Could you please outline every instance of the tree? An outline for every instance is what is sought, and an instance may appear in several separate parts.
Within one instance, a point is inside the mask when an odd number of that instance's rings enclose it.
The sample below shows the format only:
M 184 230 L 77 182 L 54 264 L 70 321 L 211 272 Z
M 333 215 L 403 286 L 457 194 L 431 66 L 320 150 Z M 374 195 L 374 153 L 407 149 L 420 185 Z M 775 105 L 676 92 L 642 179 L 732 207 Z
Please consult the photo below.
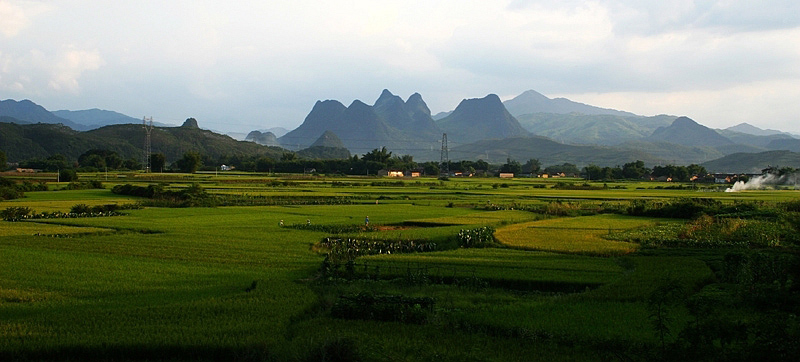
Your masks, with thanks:
M 522 167 L 522 172 L 533 174 L 537 174 L 540 171 L 541 167 L 541 162 L 537 159 L 530 158 Z
M 435 162 L 426 162 L 422 164 L 424 174 L 427 175 L 437 175 L 440 173 L 440 169 L 437 163 Z
M 196 172 L 199 167 L 202 166 L 202 158 L 200 154 L 196 152 L 186 152 L 182 158 L 175 162 L 178 169 L 182 172 L 187 173 L 192 173 Z
M 80 165 L 86 167 L 92 167 L 98 169 L 102 169 L 106 167 L 106 163 L 104 158 L 97 154 L 91 154 L 81 160 L 83 161 L 79 161 Z
M 688 166 L 687 167 L 687 171 L 691 177 L 691 175 L 696 175 L 700 177 L 705 177 L 708 173 L 704 167 L 696 164 L 692 164 Z
M 270 158 L 265 156 L 258 159 L 255 164 L 255 170 L 258 172 L 267 172 L 271 170 L 274 166 L 275 162 Z
M 163 172 L 164 167 L 166 163 L 166 158 L 164 154 L 162 153 L 153 153 L 150 157 L 151 171 Z
M 64 182 L 69 182 L 76 181 L 78 180 L 78 176 L 74 169 L 62 169 L 60 170 L 59 171 L 59 181 Z
M 7 167 L 7 159 L 6 155 L 4 151 L 0 150 L 0 170 L 5 170 Z
M 507 162 L 500 167 L 499 171 L 502 173 L 512 173 L 517 174 L 521 173 L 522 167 L 522 165 L 517 161 L 507 158 Z
M 362 158 L 363 161 L 371 161 L 386 164 L 392 156 L 392 152 L 389 152 L 385 146 L 380 149 L 375 149 L 365 154 Z
M 650 170 L 646 168 L 643 161 L 637 160 L 637 161 L 624 164 L 622 168 L 622 173 L 624 178 L 631 179 L 639 179 L 646 175 L 650 173 Z
M 131 159 L 125 160 L 122 164 L 122 168 L 129 170 L 137 170 L 142 169 L 142 165 L 141 165 L 140 161 L 134 158 L 129 158 Z M 163 165 L 162 163 L 161 169 L 163 170 Z
M 280 161 L 284 162 L 293 161 L 297 160 L 297 154 L 292 152 L 286 152 L 282 154 Z
M 584 168 L 582 173 L 587 180 L 598 180 L 603 178 L 604 174 L 603 169 L 597 165 L 591 164 Z
M 569 163 L 565 163 L 561 165 L 552 165 L 545 168 L 543 172 L 549 174 L 561 173 L 570 174 L 579 174 L 580 172 L 576 165 Z

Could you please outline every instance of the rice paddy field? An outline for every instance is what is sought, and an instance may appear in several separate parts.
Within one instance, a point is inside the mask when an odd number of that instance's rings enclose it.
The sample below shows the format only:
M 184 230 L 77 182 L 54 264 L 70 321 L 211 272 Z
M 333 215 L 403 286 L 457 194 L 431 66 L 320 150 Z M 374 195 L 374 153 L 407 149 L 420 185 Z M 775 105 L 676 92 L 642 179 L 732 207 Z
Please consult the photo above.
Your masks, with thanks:
M 778 220 L 788 220 L 773 248 L 718 247 L 710 248 L 654 247 L 607 236 L 675 224 L 676 240 L 690 220 L 626 214 L 630 200 L 710 199 L 720 208 L 748 204 L 766 209 L 800 201 L 800 192 L 791 190 L 726 193 L 714 188 L 665 188 L 671 184 L 643 182 L 596 183 L 591 190 L 568 190 L 555 186 L 566 180 L 519 179 L 403 179 L 251 174 L 81 174 L 81 180 L 101 180 L 103 189 L 63 190 L 65 184 L 49 183 L 49 191 L 26 192 L 24 198 L 0 202 L 0 210 L 24 206 L 36 212 L 68 212 L 75 204 L 131 206 L 112 216 L 31 218 L 18 221 L 0 221 L 0 361 L 54 360 L 188 360 L 307 361 L 328 360 L 459 361 L 470 360 L 529 361 L 739 359 L 757 355 L 789 360 L 796 356 L 797 313 L 797 247 L 792 238 L 793 208 L 776 213 Z M 254 206 L 150 207 L 144 198 L 110 192 L 118 184 L 145 186 L 156 183 L 168 190 L 183 190 L 195 183 L 210 197 L 231 197 Z M 461 231 L 485 227 L 493 231 L 493 238 L 475 249 L 462 247 Z M 709 325 L 747 326 L 743 337 L 719 335 Z M 762 329 L 779 345 L 767 353 L 758 348 Z M 755 269 L 766 262 L 773 274 Z M 769 320 L 774 314 L 784 316 L 779 323 Z

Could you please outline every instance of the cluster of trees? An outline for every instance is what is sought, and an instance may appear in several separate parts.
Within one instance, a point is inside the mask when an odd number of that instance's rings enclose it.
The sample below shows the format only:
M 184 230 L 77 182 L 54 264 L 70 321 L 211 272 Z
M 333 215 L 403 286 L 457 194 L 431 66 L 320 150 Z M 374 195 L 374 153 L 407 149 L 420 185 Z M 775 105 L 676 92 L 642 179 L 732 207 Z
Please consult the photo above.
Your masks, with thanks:
M 265 156 L 222 156 L 215 160 L 196 152 L 188 152 L 168 166 L 164 153 L 153 153 L 150 157 L 151 172 L 173 171 L 191 173 L 201 170 L 214 171 L 218 165 L 228 165 L 244 171 L 290 173 L 315 173 L 360 175 L 377 174 L 380 169 L 413 170 L 420 170 L 427 175 L 440 175 L 442 165 L 432 161 L 421 163 L 416 163 L 411 155 L 395 155 L 384 147 L 368 152 L 361 157 L 354 155 L 348 158 L 323 160 L 311 159 L 301 159 L 297 153 L 286 152 L 278 159 Z M 531 158 L 524 163 L 508 158 L 505 163 L 496 168 L 482 160 L 473 161 L 465 160 L 448 162 L 447 169 L 453 172 L 457 171 L 473 174 L 489 174 L 495 172 L 522 174 L 555 174 L 580 175 L 589 180 L 641 179 L 646 176 L 660 177 L 665 176 L 677 181 L 689 181 L 693 175 L 705 176 L 707 172 L 703 167 L 695 164 L 685 166 L 665 165 L 646 168 L 643 161 L 636 161 L 613 167 L 587 166 L 580 171 L 576 165 L 569 163 L 548 166 L 543 169 L 541 162 L 537 159 Z M 75 163 L 70 161 L 64 156 L 58 154 L 42 159 L 34 159 L 21 163 L 21 167 L 40 169 L 51 172 L 75 169 L 82 171 L 121 170 L 141 170 L 144 166 L 136 159 L 123 160 L 115 151 L 97 149 L 92 149 L 82 154 Z M 788 167 L 780 168 L 772 168 L 764 171 L 780 175 L 792 173 L 798 171 Z M 0 151 L 0 165 L 5 164 L 5 154 Z M 65 178 L 69 180 L 74 172 L 67 171 Z
M 609 167 L 601 167 L 594 165 L 585 166 L 582 172 L 582 176 L 588 180 L 604 180 L 627 179 L 640 179 L 646 176 L 651 176 L 656 178 L 663 177 L 667 177 L 677 181 L 689 181 L 691 177 L 697 175 L 702 178 L 706 176 L 707 172 L 704 167 L 694 164 L 687 166 L 678 166 L 672 165 L 660 166 L 656 166 L 651 169 L 646 167 L 643 161 L 634 161 L 621 166 Z

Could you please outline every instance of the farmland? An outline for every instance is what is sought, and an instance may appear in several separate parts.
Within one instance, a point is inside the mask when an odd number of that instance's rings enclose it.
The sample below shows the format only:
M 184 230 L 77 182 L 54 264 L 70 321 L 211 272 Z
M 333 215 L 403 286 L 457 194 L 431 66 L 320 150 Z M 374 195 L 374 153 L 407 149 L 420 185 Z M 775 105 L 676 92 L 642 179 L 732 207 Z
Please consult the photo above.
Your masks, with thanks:
M 799 352 L 797 260 L 800 191 L 782 190 L 725 193 L 715 189 L 646 182 L 596 183 L 594 189 L 570 190 L 557 186 L 566 180 L 518 179 L 405 179 L 221 173 L 216 174 L 83 174 L 81 180 L 100 180 L 103 188 L 64 190 L 66 183 L 48 183 L 49 191 L 26 192 L 24 198 L 0 202 L 0 210 L 25 206 L 35 213 L 68 212 L 76 205 L 117 205 L 121 215 L 90 217 L 46 217 L 0 222 L 0 360 L 356 360 L 627 360 L 746 359 L 758 356 L 789 360 Z M 163 200 L 118 193 L 126 183 L 128 193 L 158 184 Z M 464 242 L 462 230 L 492 230 L 491 240 Z M 756 235 L 753 242 L 738 242 Z

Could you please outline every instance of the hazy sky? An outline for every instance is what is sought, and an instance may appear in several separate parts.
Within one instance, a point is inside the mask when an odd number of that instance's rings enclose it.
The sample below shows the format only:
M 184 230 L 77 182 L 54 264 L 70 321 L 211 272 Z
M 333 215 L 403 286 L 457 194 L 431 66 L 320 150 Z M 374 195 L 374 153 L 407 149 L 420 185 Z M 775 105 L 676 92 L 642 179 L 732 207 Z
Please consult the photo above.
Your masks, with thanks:
M 531 88 L 551 97 L 566 97 L 576 101 L 648 115 L 663 114 L 686 115 L 707 126 L 722 128 L 743 122 L 800 133 L 800 0 L 754 1 L 614 0 L 604 1 L 553 0 L 549 1 L 158 1 L 0 1 L 0 99 L 30 99 L 51 110 L 100 108 L 121 112 L 134 117 L 152 116 L 156 121 L 179 124 L 187 117 L 196 117 L 201 127 L 229 131 L 247 131 L 275 126 L 298 127 L 316 100 L 337 99 L 347 105 L 357 98 L 371 105 L 385 87 L 405 99 L 418 91 L 434 113 L 454 109 L 460 100 L 495 93 L 505 100 Z

